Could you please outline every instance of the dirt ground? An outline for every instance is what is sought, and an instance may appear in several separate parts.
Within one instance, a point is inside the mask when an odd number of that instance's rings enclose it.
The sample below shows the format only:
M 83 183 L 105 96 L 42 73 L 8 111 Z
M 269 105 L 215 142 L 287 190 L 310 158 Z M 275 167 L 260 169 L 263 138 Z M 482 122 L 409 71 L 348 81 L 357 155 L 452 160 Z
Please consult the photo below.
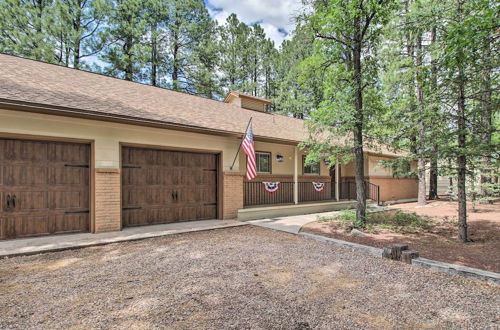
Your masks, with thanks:
M 337 226 L 332 222 L 313 222 L 303 227 L 302 231 L 372 246 L 377 247 L 383 247 L 395 243 L 408 243 L 411 249 L 419 251 L 421 257 L 473 267 L 495 272 L 500 272 L 500 201 L 496 202 L 492 205 L 476 205 L 476 211 L 472 213 L 472 205 L 468 203 L 468 228 L 469 236 L 472 242 L 465 244 L 457 242 L 457 203 L 444 200 L 439 201 L 431 201 L 425 206 L 420 206 L 416 203 L 401 204 L 391 206 L 406 212 L 414 212 L 420 215 L 431 216 L 434 227 L 428 230 L 422 230 L 415 233 L 398 233 L 384 228 L 376 233 L 366 233 L 366 237 L 353 237 Z
M 144 329 L 158 328 L 179 329 L 308 329 L 471 328 L 495 328 L 499 327 L 500 288 L 489 284 L 379 258 L 327 243 L 249 225 L 249 226 L 192 233 L 96 247 L 0 260 L 0 328 L 73 329 L 89 328 Z

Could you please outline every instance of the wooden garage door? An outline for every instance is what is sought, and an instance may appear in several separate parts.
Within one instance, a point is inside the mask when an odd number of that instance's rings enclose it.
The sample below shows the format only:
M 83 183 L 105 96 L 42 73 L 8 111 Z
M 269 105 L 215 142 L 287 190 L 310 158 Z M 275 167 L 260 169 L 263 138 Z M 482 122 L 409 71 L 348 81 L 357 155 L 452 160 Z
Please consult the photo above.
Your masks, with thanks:
M 85 232 L 89 230 L 89 189 L 90 175 L 89 171 L 90 153 L 90 146 L 86 144 L 8 139 L 0 139 L 0 196 L 1 200 L 0 215 L 0 239 L 16 238 L 64 233 Z
M 212 154 L 159 150 L 141 148 L 123 147 L 122 152 L 122 216 L 123 226 L 137 226 L 217 218 L 217 156 Z

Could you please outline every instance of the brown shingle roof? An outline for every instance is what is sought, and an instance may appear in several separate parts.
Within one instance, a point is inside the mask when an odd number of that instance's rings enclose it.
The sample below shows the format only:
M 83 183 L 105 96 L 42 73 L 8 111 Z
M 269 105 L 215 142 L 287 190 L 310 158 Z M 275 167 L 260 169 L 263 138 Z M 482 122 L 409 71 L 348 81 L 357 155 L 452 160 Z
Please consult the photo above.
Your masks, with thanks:
M 211 130 L 221 133 L 244 134 L 249 118 L 253 118 L 254 135 L 258 138 L 296 143 L 307 139 L 308 131 L 303 120 L 293 118 L 281 115 L 265 113 L 241 108 L 235 105 L 138 83 L 131 82 L 102 75 L 45 63 L 0 53 L 0 105 L 6 100 L 22 103 L 42 105 L 80 110 L 93 115 L 112 116 L 123 119 L 153 122 L 206 130 Z M 366 151 L 380 153 L 387 155 L 399 155 L 383 147 L 372 150 L 365 148 Z
M 93 112 L 148 120 L 233 133 L 243 134 L 250 117 L 253 117 L 254 134 L 258 137 L 294 141 L 303 141 L 307 136 L 307 131 L 302 120 L 274 114 L 262 113 L 240 108 L 234 105 L 155 87 L 68 68 L 8 55 L 0 54 L 0 99 L 4 99 L 78 109 Z

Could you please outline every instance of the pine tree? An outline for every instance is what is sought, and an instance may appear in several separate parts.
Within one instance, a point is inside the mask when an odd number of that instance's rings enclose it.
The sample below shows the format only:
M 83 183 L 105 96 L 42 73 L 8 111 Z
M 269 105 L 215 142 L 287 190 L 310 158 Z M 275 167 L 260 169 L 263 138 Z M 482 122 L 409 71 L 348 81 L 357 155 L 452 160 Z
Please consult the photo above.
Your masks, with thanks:
M 307 24 L 298 23 L 294 31 L 291 39 L 283 41 L 275 66 L 277 71 L 276 84 L 277 88 L 276 95 L 274 99 L 275 111 L 283 114 L 290 115 L 297 118 L 303 118 L 307 117 L 309 112 L 318 108 L 322 100 L 322 91 L 323 69 L 300 65 L 305 59 L 313 55 L 314 48 L 313 44 L 314 40 L 314 36 L 313 32 Z
M 372 127 L 372 118 L 377 115 L 379 97 L 376 84 L 377 76 L 376 56 L 382 29 L 387 22 L 395 6 L 395 0 L 353 0 L 347 1 L 333 0 L 328 2 L 320 1 L 313 1 L 314 13 L 310 19 L 315 36 L 315 54 L 307 60 L 312 67 L 321 68 L 325 71 L 323 89 L 325 99 L 317 110 L 311 112 L 311 126 L 316 133 L 327 134 L 331 137 L 324 142 L 311 141 L 307 144 L 313 152 L 308 158 L 317 158 L 325 148 L 331 152 L 335 151 L 329 145 L 337 144 L 339 136 L 346 137 L 350 145 L 348 149 L 354 154 L 357 202 L 356 219 L 363 226 L 366 222 L 366 198 L 364 168 L 364 157 L 365 137 Z M 332 164 L 336 162 L 338 154 L 336 152 L 330 159 Z
M 109 3 L 101 0 L 56 0 L 54 4 L 54 9 L 55 15 L 53 28 L 55 37 L 57 41 L 56 46 L 59 62 L 67 66 L 71 66 L 78 69 L 86 64 L 82 60 L 98 53 L 104 45 L 99 33 L 102 31 L 105 19 L 109 11 Z
M 219 40 L 218 45 L 220 52 L 220 78 L 224 93 L 234 90 L 242 91 L 246 80 L 247 65 L 246 56 L 246 49 L 250 33 L 250 28 L 245 24 L 239 21 L 235 14 L 231 14 L 226 20 L 225 24 L 219 28 Z
M 146 33 L 147 20 L 145 8 L 141 0 L 118 0 L 112 4 L 112 9 L 104 33 L 105 37 L 108 41 L 108 45 L 100 56 L 101 60 L 106 63 L 104 69 L 104 73 L 127 80 L 134 81 L 140 80 L 140 72 L 143 68 L 145 49 L 143 43 L 143 37 Z
M 198 66 L 204 64 L 199 60 L 211 51 L 201 55 L 201 45 L 208 39 L 213 38 L 213 22 L 202 0 L 172 0 L 169 4 L 169 21 L 166 28 L 168 35 L 167 57 L 168 63 L 167 67 L 171 80 L 170 87 L 174 90 L 187 92 L 192 94 L 196 93 L 196 85 L 200 76 L 205 76 L 199 73 L 205 69 Z M 209 68 L 213 63 L 207 63 Z
M 59 61 L 55 51 L 55 44 L 53 37 L 52 23 L 54 19 L 54 8 L 51 0 L 4 0 L 0 2 L 0 12 L 2 16 L 0 20 L 0 52 L 26 57 L 45 62 L 56 63 Z

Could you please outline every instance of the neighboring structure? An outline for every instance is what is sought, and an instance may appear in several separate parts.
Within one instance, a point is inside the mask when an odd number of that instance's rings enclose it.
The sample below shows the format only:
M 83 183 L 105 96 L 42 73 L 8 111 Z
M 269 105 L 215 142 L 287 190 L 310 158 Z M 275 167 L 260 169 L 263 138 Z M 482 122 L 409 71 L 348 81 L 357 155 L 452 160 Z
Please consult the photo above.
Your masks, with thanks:
M 345 207 L 339 200 L 353 198 L 354 167 L 350 164 L 330 170 L 323 162 L 310 166 L 303 166 L 304 152 L 297 146 L 308 134 L 302 120 L 264 112 L 269 101 L 232 92 L 221 102 L 86 72 L 0 54 L 0 192 L 2 203 L 0 218 L 0 239 L 74 232 L 98 232 L 119 230 L 124 227 L 203 219 L 235 218 L 251 206 L 292 205 L 296 213 Z M 381 201 L 415 198 L 417 186 L 415 179 L 394 179 L 389 170 L 376 165 L 379 159 L 398 156 L 385 151 L 383 156 L 368 152 L 366 159 L 366 174 L 373 194 L 379 185 Z M 242 152 L 231 170 L 231 165 L 248 122 L 252 116 L 257 152 L 258 178 L 248 183 L 243 178 L 246 159 Z M 263 188 L 262 181 L 281 182 L 278 191 L 270 194 Z M 284 213 L 291 209 L 277 209 Z

